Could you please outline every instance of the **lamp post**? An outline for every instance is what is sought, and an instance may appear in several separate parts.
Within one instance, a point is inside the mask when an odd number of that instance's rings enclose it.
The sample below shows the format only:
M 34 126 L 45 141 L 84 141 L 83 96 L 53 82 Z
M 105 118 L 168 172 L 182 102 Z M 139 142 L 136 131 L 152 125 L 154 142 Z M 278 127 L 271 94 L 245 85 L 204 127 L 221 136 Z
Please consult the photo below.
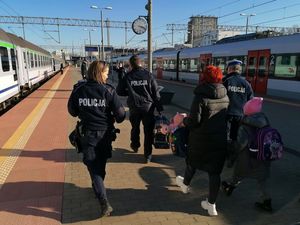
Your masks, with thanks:
M 240 16 L 246 16 L 247 20 L 246 18 L 246 35 L 248 32 L 248 27 L 249 17 L 254 16 L 256 16 L 256 14 L 249 14 L 241 13 Z
M 104 40 L 103 27 L 103 13 L 102 11 L 103 9 L 108 10 L 112 10 L 112 7 L 108 6 L 108 7 L 101 8 L 97 6 L 93 5 L 91 7 L 92 9 L 96 9 L 100 10 L 101 24 L 101 60 L 104 60 L 104 43 L 103 38 Z

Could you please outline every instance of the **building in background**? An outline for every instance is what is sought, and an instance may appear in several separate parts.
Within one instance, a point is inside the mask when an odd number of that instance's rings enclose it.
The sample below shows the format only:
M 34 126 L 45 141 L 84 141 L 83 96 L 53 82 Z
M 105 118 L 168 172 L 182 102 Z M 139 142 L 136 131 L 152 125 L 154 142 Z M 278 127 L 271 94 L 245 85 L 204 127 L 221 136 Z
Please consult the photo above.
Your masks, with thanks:
M 217 32 L 218 18 L 213 16 L 192 16 L 191 18 L 190 16 L 190 20 L 188 23 L 188 43 L 192 43 L 192 47 L 201 45 L 201 44 L 205 38 L 205 35 L 209 33 L 213 33 L 217 34 Z
M 242 32 L 238 31 L 218 30 L 218 18 L 213 16 L 192 16 L 191 18 L 190 16 L 190 20 L 188 23 L 188 38 L 187 43 L 191 43 L 192 48 L 193 47 L 198 46 L 203 46 L 215 44 L 217 41 L 224 38 L 233 36 L 241 34 L 241 33 Z

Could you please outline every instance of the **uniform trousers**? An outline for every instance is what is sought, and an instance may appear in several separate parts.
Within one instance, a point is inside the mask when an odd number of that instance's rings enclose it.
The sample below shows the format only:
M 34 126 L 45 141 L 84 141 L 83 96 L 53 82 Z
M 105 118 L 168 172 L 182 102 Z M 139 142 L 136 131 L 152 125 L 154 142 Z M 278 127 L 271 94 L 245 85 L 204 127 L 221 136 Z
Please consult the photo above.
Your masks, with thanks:
M 104 182 L 106 171 L 105 171 L 107 159 L 111 157 L 111 152 L 112 148 L 110 139 L 109 132 L 105 131 L 85 131 L 81 142 L 82 146 L 83 158 L 83 163 L 86 165 L 90 175 L 93 189 L 97 198 L 100 199 L 107 199 L 106 188 L 105 190 Z
M 235 141 L 237 138 L 238 129 L 240 124 L 240 122 L 242 118 L 242 116 L 228 115 L 227 116 L 227 140 Z
M 154 136 L 153 132 L 155 123 L 154 115 L 152 110 L 148 112 L 143 112 L 132 110 L 130 110 L 130 112 L 129 119 L 132 127 L 131 132 L 131 146 L 135 148 L 139 148 L 140 146 L 140 122 L 142 121 L 144 129 L 144 154 L 145 158 L 148 158 L 152 153 L 152 147 Z

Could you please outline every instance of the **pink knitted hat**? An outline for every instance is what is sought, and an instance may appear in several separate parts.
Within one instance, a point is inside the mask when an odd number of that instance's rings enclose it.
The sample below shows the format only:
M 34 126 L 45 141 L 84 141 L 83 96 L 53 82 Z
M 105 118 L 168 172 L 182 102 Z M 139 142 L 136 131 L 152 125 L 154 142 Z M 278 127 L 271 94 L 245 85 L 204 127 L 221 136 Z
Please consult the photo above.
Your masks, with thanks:
M 259 97 L 255 97 L 253 98 L 247 102 L 246 103 L 243 108 L 244 114 L 245 115 L 251 115 L 257 113 L 261 111 L 262 107 L 263 98 Z

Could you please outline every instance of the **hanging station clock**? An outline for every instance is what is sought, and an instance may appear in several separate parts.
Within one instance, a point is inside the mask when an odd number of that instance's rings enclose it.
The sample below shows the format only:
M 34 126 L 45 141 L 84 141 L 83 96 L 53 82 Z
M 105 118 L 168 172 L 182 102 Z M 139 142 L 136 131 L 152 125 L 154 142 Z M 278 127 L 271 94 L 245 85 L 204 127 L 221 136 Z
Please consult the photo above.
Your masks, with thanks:
M 138 35 L 142 34 L 146 32 L 148 26 L 147 21 L 146 19 L 142 17 L 138 17 L 138 18 L 134 20 L 132 24 L 132 28 L 133 32 L 137 34 Z

